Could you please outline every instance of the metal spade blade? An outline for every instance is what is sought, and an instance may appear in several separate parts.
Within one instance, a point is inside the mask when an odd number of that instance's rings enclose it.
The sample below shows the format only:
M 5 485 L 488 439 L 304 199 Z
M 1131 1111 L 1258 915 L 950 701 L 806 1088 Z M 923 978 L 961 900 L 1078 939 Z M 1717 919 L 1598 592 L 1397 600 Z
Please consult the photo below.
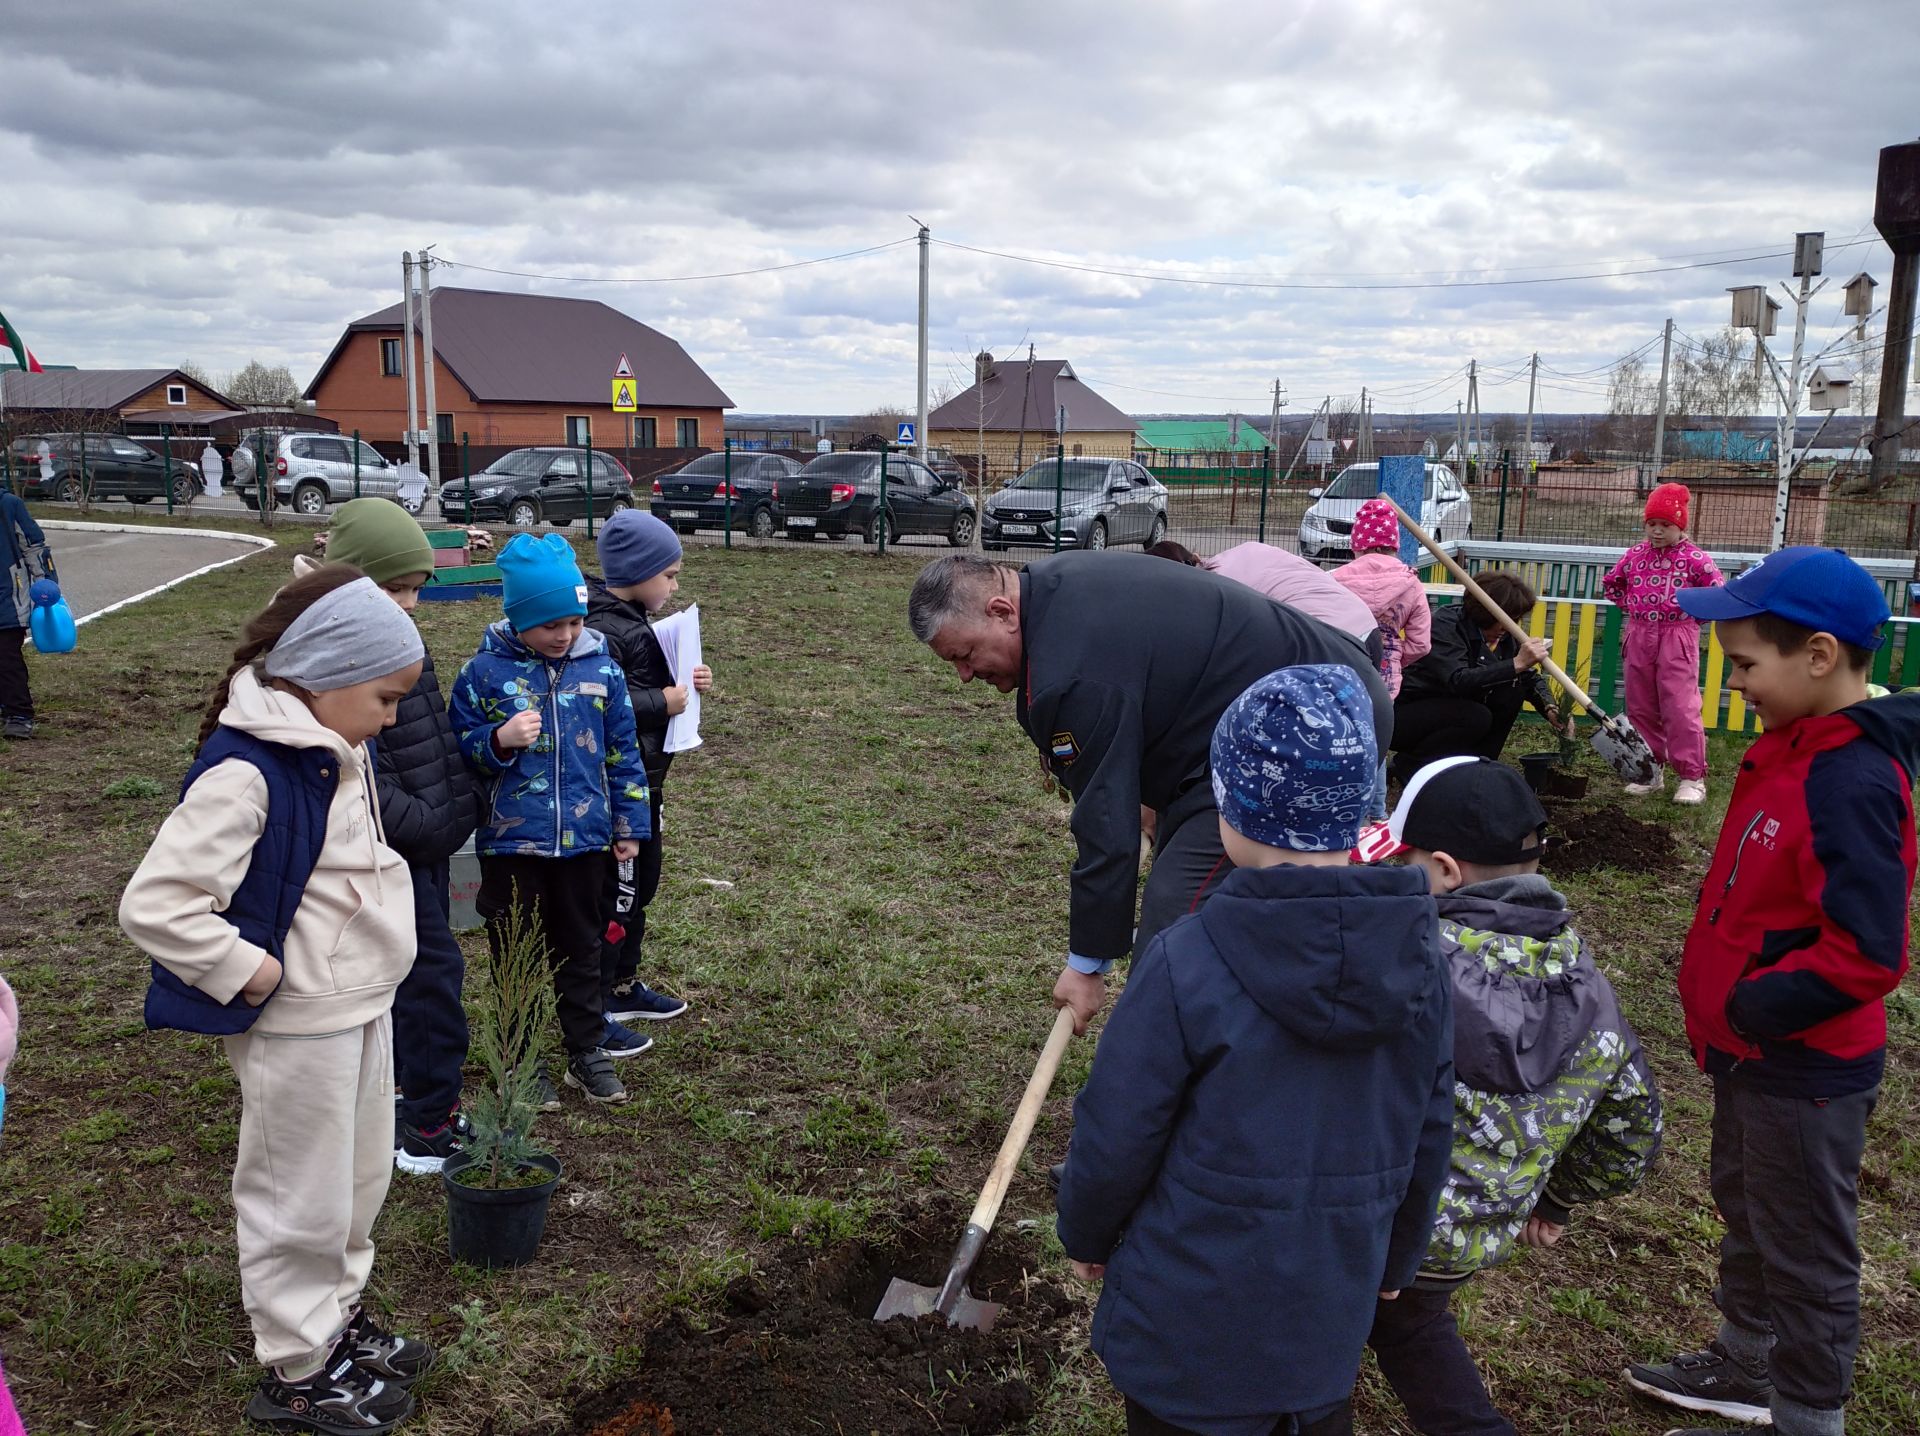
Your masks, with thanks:
M 1602 717 L 1590 740 L 1591 746 L 1624 782 L 1634 784 L 1651 784 L 1658 778 L 1659 764 L 1647 743 L 1624 716 Z

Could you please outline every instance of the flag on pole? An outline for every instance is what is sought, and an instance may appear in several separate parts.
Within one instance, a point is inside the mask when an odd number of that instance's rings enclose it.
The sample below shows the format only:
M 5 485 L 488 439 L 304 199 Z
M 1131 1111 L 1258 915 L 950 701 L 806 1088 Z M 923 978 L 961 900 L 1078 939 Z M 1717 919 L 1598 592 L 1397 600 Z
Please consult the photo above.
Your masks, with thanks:
M 0 343 L 12 351 L 15 361 L 22 371 L 32 373 L 40 373 L 44 371 L 39 361 L 24 344 L 2 314 L 0 314 Z

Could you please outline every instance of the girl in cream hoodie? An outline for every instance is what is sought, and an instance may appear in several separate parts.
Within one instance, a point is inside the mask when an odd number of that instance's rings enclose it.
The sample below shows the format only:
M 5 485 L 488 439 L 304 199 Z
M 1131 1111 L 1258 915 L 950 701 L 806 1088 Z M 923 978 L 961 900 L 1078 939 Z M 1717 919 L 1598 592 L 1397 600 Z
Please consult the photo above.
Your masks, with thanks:
M 386 1432 L 413 1411 L 409 1388 L 434 1360 L 430 1347 L 381 1331 L 359 1305 L 375 1254 L 370 1233 L 392 1174 L 393 1092 L 390 1006 L 415 956 L 413 894 L 406 861 L 383 841 L 368 747 L 421 674 L 423 645 L 408 615 L 356 569 L 332 563 L 290 584 L 250 623 L 210 706 L 181 797 L 122 895 L 121 926 L 155 961 L 148 1024 L 220 1033 L 243 1092 L 234 1188 L 241 1290 L 264 1372 L 245 1413 L 252 1419 L 329 1432 Z

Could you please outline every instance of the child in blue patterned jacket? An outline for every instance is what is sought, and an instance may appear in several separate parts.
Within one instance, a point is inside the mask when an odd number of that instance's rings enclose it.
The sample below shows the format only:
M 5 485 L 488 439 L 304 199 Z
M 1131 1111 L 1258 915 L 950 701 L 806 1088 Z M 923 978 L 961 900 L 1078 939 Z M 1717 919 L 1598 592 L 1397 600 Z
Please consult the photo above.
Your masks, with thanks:
M 488 783 L 488 803 L 475 841 L 483 874 L 477 905 L 492 944 L 500 944 L 516 907 L 549 945 L 567 1062 L 565 1081 L 595 1103 L 620 1103 L 628 1098 L 610 1059 L 644 1049 L 646 1043 L 604 1017 L 600 979 L 602 896 L 614 861 L 630 860 L 650 833 L 649 795 L 626 680 L 600 633 L 584 628 L 588 592 L 571 547 L 562 536 L 521 534 L 500 553 L 506 620 L 492 624 L 454 685 L 450 718 L 465 757 Z M 558 1110 L 558 1093 L 542 1075 L 543 1110 Z

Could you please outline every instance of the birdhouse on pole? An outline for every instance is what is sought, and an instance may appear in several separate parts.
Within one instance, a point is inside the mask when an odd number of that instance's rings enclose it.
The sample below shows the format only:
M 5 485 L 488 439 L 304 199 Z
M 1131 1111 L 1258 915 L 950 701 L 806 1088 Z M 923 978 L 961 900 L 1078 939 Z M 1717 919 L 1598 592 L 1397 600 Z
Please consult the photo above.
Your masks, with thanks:
M 1728 291 L 1732 296 L 1732 312 L 1730 321 L 1731 327 L 1758 331 L 1765 319 L 1765 306 L 1768 302 L 1765 286 L 1759 285 L 1731 287 Z
M 1818 411 L 1832 412 L 1845 409 L 1851 401 L 1853 382 L 1851 375 L 1830 362 L 1823 362 L 1815 366 L 1809 382 L 1808 397 L 1809 408 Z
M 1824 232 L 1801 232 L 1796 235 L 1793 273 L 1795 277 L 1818 277 L 1822 270 L 1824 239 Z
M 1855 319 L 1854 337 L 1856 343 L 1865 343 L 1867 321 L 1873 311 L 1873 293 L 1877 282 L 1863 270 L 1844 286 L 1844 314 Z

